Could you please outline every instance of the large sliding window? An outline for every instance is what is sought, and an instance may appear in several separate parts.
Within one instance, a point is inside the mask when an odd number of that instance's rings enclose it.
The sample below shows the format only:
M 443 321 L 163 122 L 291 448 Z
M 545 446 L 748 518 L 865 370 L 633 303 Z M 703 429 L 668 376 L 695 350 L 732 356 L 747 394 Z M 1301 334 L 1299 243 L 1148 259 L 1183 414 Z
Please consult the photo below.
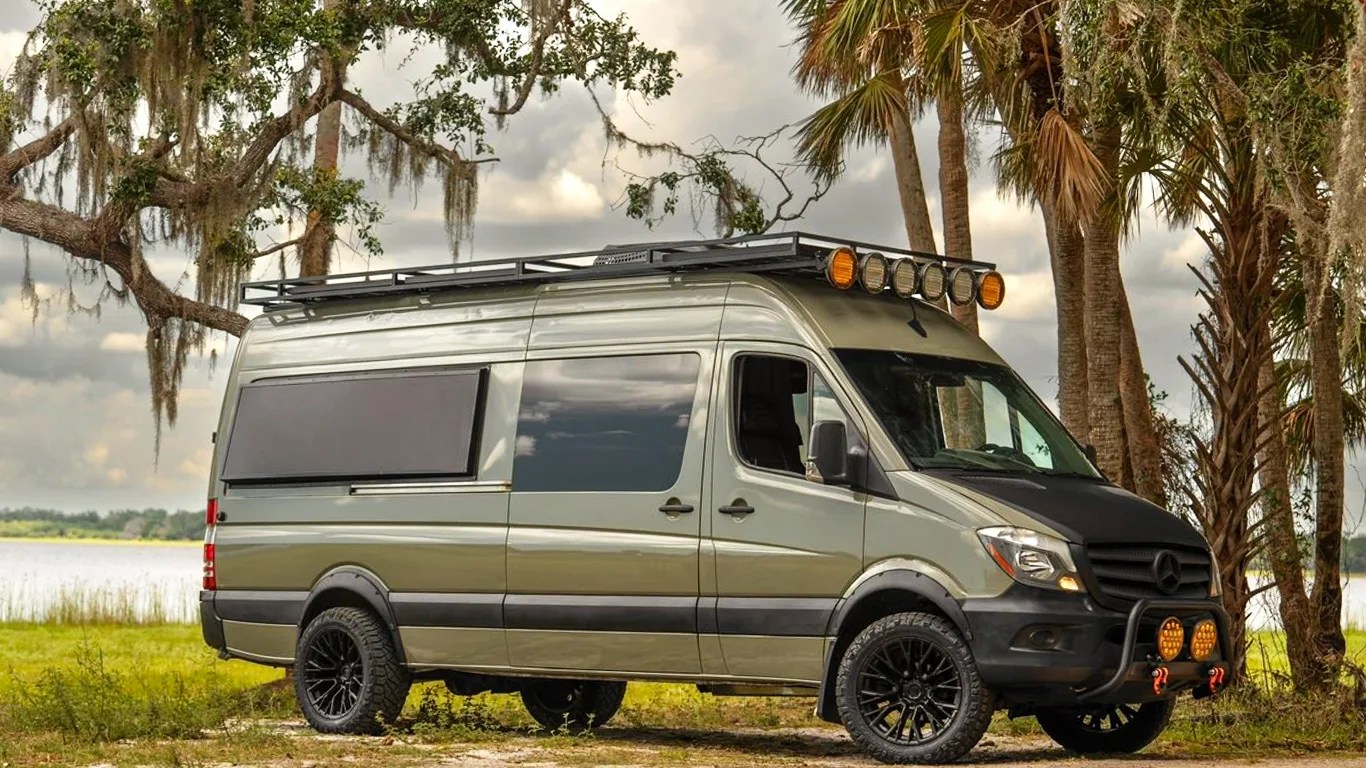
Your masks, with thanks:
M 696 353 L 685 353 L 537 361 L 527 363 L 516 437 L 513 491 L 664 491 L 673 487 L 680 473 L 698 381 L 701 360 Z
M 220 479 L 232 483 L 450 477 L 473 476 L 484 371 L 464 369 L 364 373 L 262 380 L 241 387 Z

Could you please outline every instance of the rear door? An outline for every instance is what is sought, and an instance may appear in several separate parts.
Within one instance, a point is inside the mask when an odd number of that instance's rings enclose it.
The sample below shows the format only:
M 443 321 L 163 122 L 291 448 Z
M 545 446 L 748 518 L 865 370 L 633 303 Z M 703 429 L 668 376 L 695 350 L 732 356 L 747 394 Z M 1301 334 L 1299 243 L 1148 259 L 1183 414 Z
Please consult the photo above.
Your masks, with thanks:
M 863 555 L 865 495 L 843 487 L 825 485 L 805 479 L 804 469 L 811 424 L 821 420 L 843 420 L 852 441 L 862 433 L 827 382 L 831 380 L 810 351 L 791 345 L 728 341 L 722 346 L 720 383 L 711 436 L 711 559 L 714 564 L 714 597 L 703 596 L 703 633 L 717 633 L 727 672 L 732 676 L 795 681 L 817 681 L 823 659 L 825 628 L 839 598 L 861 570 Z
M 714 347 L 673 345 L 646 353 L 606 353 L 589 357 L 559 357 L 551 350 L 527 362 L 517 425 L 507 556 L 508 593 L 504 606 L 510 661 L 516 667 L 691 675 L 700 671 L 697 635 L 702 468 Z

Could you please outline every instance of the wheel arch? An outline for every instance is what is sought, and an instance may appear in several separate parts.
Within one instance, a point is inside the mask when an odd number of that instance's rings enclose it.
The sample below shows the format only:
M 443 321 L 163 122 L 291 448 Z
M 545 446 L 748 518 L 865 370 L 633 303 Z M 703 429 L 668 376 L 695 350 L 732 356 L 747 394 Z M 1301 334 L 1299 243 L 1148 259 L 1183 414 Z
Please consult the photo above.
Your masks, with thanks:
M 403 664 L 407 663 L 395 613 L 389 598 L 389 591 L 380 578 L 371 572 L 358 566 L 341 566 L 323 575 L 314 585 L 305 601 L 299 624 L 300 634 L 317 615 L 326 610 L 338 607 L 352 607 L 371 611 L 383 621 L 390 634 L 398 659 Z
M 895 568 L 876 573 L 863 580 L 837 604 L 827 628 L 827 649 L 818 693 L 816 713 L 821 719 L 834 723 L 839 723 L 835 694 L 835 677 L 842 654 L 858 633 L 878 619 L 895 613 L 919 612 L 937 615 L 950 621 L 970 644 L 972 635 L 966 616 L 959 603 L 947 589 L 933 577 L 909 568 Z

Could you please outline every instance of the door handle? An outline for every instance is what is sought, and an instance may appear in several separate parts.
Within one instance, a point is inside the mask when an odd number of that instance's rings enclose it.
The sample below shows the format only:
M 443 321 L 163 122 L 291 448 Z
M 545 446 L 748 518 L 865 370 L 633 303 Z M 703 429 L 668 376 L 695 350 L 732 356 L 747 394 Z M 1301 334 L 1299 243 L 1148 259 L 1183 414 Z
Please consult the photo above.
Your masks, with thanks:
M 670 499 L 668 502 L 658 508 L 661 513 L 673 515 L 690 513 L 694 511 L 693 505 L 681 502 L 676 499 Z
M 729 505 L 720 507 L 718 511 L 724 514 L 735 515 L 749 515 L 754 513 L 755 509 L 747 504 L 743 498 L 737 498 Z

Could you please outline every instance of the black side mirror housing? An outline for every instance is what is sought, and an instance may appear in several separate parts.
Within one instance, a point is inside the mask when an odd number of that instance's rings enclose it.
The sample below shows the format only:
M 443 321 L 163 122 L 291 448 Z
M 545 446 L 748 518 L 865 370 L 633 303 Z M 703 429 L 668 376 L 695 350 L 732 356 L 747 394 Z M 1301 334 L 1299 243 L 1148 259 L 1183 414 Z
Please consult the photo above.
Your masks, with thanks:
M 807 480 L 828 485 L 849 485 L 852 479 L 850 468 L 851 463 L 845 424 L 839 421 L 819 421 L 814 424 L 811 431 L 806 473 Z

